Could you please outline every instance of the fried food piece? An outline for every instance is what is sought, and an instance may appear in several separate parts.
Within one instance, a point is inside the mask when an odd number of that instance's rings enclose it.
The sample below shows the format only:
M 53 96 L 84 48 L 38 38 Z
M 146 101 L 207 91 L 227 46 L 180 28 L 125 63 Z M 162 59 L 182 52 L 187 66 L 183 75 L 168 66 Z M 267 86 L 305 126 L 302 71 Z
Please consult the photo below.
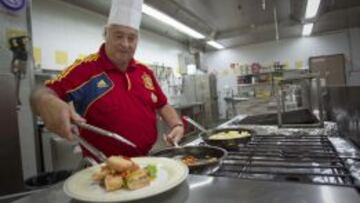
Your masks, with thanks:
M 134 166 L 135 164 L 130 160 L 124 159 L 123 157 L 119 156 L 111 156 L 111 157 L 107 159 L 106 163 L 108 167 L 115 170 L 120 173 L 130 169 L 133 167 L 136 167 Z
M 195 157 L 191 155 L 188 155 L 184 157 L 181 159 L 182 162 L 188 166 L 194 165 L 197 163 L 198 159 Z
M 103 166 L 102 168 L 101 166 L 101 170 L 96 172 L 92 175 L 93 180 L 96 181 L 101 181 L 107 176 L 105 175 L 111 174 L 111 170 L 106 166 Z
M 149 185 L 151 180 L 146 170 L 142 169 L 137 169 L 139 170 L 134 171 L 127 176 L 126 179 L 126 184 L 128 188 L 128 189 L 133 190 L 139 189 Z
M 124 188 L 131 190 L 134 190 L 150 185 L 151 180 L 155 179 L 157 171 L 156 166 L 150 164 L 144 168 L 140 168 L 140 166 L 134 162 L 129 159 L 124 158 L 120 156 L 113 156 L 108 159 L 102 167 L 92 175 L 93 180 L 98 182 L 100 185 L 105 187 L 106 191 L 111 192 L 119 189 Z
M 104 183 L 106 191 L 114 191 L 119 189 L 124 185 L 124 181 L 122 177 L 118 175 L 112 175 L 108 174 L 108 176 L 107 174 L 104 180 Z

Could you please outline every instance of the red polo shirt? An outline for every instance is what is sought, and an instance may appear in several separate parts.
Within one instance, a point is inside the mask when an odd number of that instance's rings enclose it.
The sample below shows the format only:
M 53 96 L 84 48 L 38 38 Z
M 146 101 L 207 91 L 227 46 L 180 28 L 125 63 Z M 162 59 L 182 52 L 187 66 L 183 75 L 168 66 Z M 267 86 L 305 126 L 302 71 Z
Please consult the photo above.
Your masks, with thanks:
M 118 133 L 134 143 L 138 146 L 138 150 L 111 138 L 106 137 L 84 130 L 80 131 L 82 137 L 106 155 L 114 155 L 135 156 L 146 155 L 155 142 L 157 137 L 156 118 L 156 110 L 167 104 L 167 99 L 157 82 L 152 72 L 148 67 L 133 60 L 129 63 L 126 72 L 121 72 L 114 66 L 106 55 L 104 45 L 102 45 L 99 52 L 91 55 L 82 60 L 77 61 L 71 66 L 64 71 L 55 79 L 45 82 L 46 86 L 52 89 L 58 94 L 60 98 L 66 101 L 72 101 L 75 107 L 76 111 L 86 119 L 88 123 L 102 128 L 111 131 Z M 89 152 L 83 148 L 84 156 L 91 156 Z

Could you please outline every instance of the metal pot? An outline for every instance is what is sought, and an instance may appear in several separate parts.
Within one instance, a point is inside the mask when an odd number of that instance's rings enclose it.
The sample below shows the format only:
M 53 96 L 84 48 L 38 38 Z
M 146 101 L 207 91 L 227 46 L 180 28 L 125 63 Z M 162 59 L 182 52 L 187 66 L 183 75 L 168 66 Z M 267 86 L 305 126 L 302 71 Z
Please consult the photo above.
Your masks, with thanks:
M 193 156 L 198 160 L 196 164 L 188 166 L 191 173 L 200 174 L 210 174 L 216 172 L 220 167 L 223 161 L 227 155 L 227 151 L 221 148 L 212 146 L 187 146 L 183 147 L 173 147 L 158 151 L 151 154 L 151 156 L 165 157 L 179 159 L 189 155 Z
M 255 134 L 255 131 L 249 129 L 239 128 L 228 128 L 226 129 L 217 129 L 209 130 L 206 132 L 202 132 L 200 135 L 200 136 L 206 144 L 223 148 L 229 150 L 236 149 L 238 148 L 240 144 L 245 144 L 249 142 Z M 228 139 L 224 139 L 218 140 L 210 139 L 210 136 L 221 132 L 227 132 L 230 131 L 237 131 L 240 133 L 244 131 L 246 131 L 251 135 L 250 137 L 236 138 Z

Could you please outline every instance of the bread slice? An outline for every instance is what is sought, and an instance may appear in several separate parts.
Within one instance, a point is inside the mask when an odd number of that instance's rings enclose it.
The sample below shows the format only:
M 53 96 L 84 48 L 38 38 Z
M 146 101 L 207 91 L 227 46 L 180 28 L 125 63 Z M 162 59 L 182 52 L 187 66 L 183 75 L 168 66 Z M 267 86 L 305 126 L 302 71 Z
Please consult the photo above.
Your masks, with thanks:
M 108 191 L 114 191 L 119 189 L 124 185 L 124 181 L 122 177 L 118 175 L 106 175 L 106 176 L 104 180 L 105 189 Z

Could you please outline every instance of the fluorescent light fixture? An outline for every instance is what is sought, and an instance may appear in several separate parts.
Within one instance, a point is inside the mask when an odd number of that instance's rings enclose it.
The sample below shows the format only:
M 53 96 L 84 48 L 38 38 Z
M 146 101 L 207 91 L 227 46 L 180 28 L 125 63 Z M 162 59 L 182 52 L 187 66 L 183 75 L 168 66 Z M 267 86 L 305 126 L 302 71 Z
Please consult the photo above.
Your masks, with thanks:
M 215 41 L 207 41 L 207 44 L 217 49 L 224 49 L 225 47 L 219 43 Z
M 191 64 L 187 65 L 187 72 L 189 75 L 193 75 L 196 74 L 196 65 L 194 64 Z
M 182 23 L 163 13 L 145 4 L 143 4 L 142 8 L 142 12 L 156 19 L 173 27 L 179 31 L 184 33 L 194 38 L 199 39 L 204 39 L 205 37 L 204 35 L 187 26 Z
M 307 36 L 311 35 L 313 27 L 314 24 L 312 23 L 307 23 L 309 24 L 305 24 L 303 27 L 303 31 L 302 34 L 303 36 Z
M 306 8 L 305 17 L 306 19 L 315 17 L 318 11 L 320 4 L 321 0 L 307 0 L 307 4 Z

